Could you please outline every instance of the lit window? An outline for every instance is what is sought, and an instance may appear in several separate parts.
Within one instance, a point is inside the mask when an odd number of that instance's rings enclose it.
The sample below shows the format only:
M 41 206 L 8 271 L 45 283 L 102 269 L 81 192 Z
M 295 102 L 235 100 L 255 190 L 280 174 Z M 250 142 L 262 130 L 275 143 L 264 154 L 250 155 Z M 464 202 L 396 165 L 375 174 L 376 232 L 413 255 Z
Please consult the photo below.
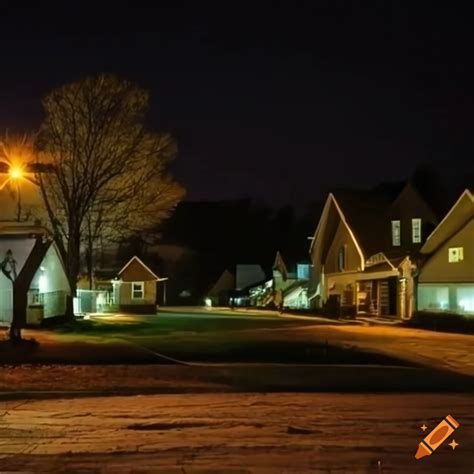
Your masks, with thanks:
M 132 299 L 143 299 L 144 297 L 144 282 L 133 282 L 132 285 Z
M 421 243 L 421 222 L 422 222 L 420 218 L 416 218 L 412 219 L 412 242 L 415 243 Z
M 457 287 L 456 294 L 458 309 L 459 310 L 466 313 L 470 313 L 474 314 L 474 286 L 468 286 L 464 287 Z
M 392 245 L 395 246 L 400 246 L 401 244 L 400 231 L 400 220 L 392 220 L 391 225 L 392 223 Z
M 448 262 L 451 263 L 455 263 L 463 261 L 463 247 L 456 247 L 452 248 L 448 248 Z
M 338 270 L 342 273 L 345 269 L 346 264 L 345 259 L 346 261 L 346 254 L 345 247 L 344 245 L 340 247 L 338 253 Z

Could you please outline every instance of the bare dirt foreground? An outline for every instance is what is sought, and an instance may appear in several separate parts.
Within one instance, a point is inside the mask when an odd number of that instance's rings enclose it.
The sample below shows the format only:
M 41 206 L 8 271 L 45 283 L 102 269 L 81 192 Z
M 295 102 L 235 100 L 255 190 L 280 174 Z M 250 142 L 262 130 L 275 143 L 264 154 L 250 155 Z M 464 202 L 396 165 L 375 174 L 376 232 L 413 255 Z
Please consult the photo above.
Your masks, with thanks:
M 474 470 L 474 401 L 472 395 L 396 394 L 220 394 L 156 395 L 45 400 L 14 400 L 0 402 L 0 472 L 151 473 L 421 473 L 471 474 Z M 453 436 L 459 446 L 454 450 L 446 443 L 431 456 L 418 461 L 414 457 L 417 445 L 424 436 L 420 427 L 425 423 L 430 430 L 449 413 L 462 425 Z

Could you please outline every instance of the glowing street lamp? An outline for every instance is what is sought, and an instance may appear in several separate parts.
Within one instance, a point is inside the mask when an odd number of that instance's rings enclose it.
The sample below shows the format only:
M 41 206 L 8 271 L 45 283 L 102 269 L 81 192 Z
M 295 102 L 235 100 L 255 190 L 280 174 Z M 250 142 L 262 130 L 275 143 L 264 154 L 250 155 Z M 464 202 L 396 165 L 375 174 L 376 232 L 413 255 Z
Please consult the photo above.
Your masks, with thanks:
M 22 206 L 21 197 L 21 189 L 20 182 L 25 176 L 22 168 L 17 165 L 12 165 L 9 169 L 9 179 L 16 183 L 17 189 L 17 219 L 19 223 L 21 219 L 21 204 Z
M 21 179 L 23 176 L 23 172 L 21 168 L 17 167 L 11 167 L 9 170 L 9 175 L 11 179 L 16 180 Z

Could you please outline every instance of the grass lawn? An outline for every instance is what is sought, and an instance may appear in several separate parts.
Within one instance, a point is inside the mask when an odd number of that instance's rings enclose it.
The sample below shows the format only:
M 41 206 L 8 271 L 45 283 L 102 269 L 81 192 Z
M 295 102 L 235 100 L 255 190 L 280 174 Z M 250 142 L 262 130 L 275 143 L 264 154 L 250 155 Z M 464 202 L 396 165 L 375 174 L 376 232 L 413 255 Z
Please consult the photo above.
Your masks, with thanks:
M 421 368 L 425 364 L 415 357 L 397 357 L 406 354 L 411 346 L 419 353 L 429 342 L 438 348 L 443 346 L 443 341 L 431 341 L 432 332 L 415 331 L 416 340 L 410 329 L 380 328 L 324 324 L 311 321 L 268 317 L 176 314 L 160 314 L 156 316 L 101 316 L 48 330 L 25 330 L 25 337 L 36 339 L 36 344 L 26 344 L 19 348 L 0 342 L 0 361 L 4 364 L 0 373 L 0 390 L 86 390 L 165 393 L 217 390 L 258 391 L 331 390 L 335 391 L 360 390 L 419 390 L 463 391 L 474 388 L 474 378 L 461 377 L 442 369 L 440 362 L 426 364 L 429 369 Z M 191 365 L 180 365 L 163 358 L 159 354 L 187 362 Z M 403 352 L 392 345 L 402 343 Z M 462 336 L 447 335 L 448 340 Z M 463 353 L 457 350 L 457 358 Z
M 310 327 L 319 328 L 316 322 L 309 320 L 297 320 L 274 317 L 191 314 L 161 313 L 157 315 L 142 316 L 137 315 L 94 316 L 87 320 L 79 320 L 72 326 L 63 326 L 55 330 L 55 338 L 58 343 L 84 343 L 88 341 L 103 345 L 119 341 L 137 349 L 148 356 L 152 362 L 161 362 L 150 351 L 175 359 L 190 362 L 235 363 L 243 362 L 266 363 L 346 364 L 363 364 L 408 365 L 392 357 L 358 350 L 353 347 L 330 344 L 326 341 L 307 341 L 292 337 L 292 330 Z M 117 362 L 127 362 L 127 356 L 123 352 L 117 355 Z
M 149 336 L 166 335 L 180 333 L 199 333 L 229 331 L 238 331 L 260 329 L 272 329 L 289 327 L 310 326 L 318 324 L 310 320 L 296 320 L 273 317 L 209 314 L 190 314 L 168 313 L 161 312 L 156 315 L 131 315 L 93 316 L 88 320 L 78 320 L 73 329 L 77 332 L 93 335 L 108 334 L 106 335 Z

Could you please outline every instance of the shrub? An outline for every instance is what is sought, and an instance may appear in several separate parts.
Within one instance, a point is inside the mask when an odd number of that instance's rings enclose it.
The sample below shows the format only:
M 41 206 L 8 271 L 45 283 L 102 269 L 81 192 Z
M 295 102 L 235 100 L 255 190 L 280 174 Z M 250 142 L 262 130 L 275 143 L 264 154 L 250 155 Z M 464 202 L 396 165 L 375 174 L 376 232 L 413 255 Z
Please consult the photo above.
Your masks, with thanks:
M 405 323 L 407 326 L 412 327 L 444 332 L 449 332 L 474 334 L 474 316 L 464 316 L 456 313 L 419 311 L 414 313 L 413 317 Z

